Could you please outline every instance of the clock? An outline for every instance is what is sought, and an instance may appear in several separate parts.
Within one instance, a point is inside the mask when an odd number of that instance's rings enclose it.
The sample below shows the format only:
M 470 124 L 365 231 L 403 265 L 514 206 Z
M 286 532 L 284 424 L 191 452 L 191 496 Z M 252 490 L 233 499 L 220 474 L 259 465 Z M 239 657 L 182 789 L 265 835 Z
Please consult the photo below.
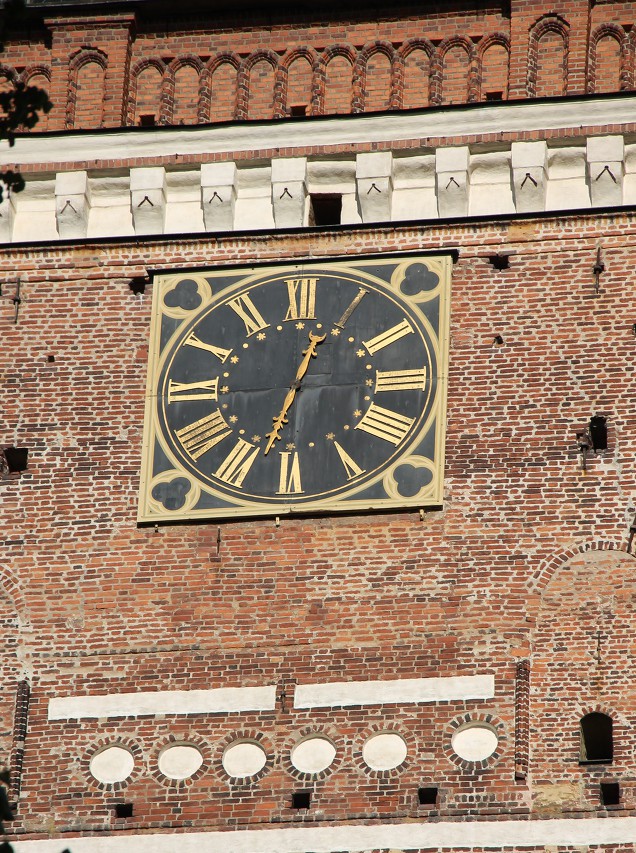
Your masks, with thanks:
M 148 522 L 182 519 L 364 511 L 442 504 L 445 398 L 448 330 L 450 256 L 394 256 L 242 269 L 217 269 L 156 276 L 154 286 L 139 521 Z

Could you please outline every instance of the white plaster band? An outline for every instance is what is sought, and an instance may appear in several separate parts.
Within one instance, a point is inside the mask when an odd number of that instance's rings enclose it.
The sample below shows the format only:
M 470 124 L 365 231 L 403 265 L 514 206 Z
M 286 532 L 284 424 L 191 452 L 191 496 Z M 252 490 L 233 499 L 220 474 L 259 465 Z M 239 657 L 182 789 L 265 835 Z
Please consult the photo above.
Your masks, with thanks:
M 357 705 L 376 705 L 394 703 L 411 703 L 482 699 L 488 699 L 494 697 L 494 675 L 479 675 L 477 676 L 458 676 L 380 681 L 334 682 L 325 684 L 297 685 L 295 690 L 294 707 L 304 709 L 318 707 L 337 707 Z
M 473 847 L 510 850 L 514 846 L 521 846 L 525 849 L 547 845 L 559 846 L 629 844 L 636 841 L 636 817 L 604 818 L 518 820 L 426 823 L 353 825 L 341 826 L 178 833 L 125 834 L 107 837 L 67 837 L 54 839 L 13 842 L 16 853 L 58 853 L 64 843 L 75 853 L 176 853 L 261 853 L 362 853 L 371 849 L 414 850 L 465 849 Z
M 264 125 L 258 122 L 235 123 L 185 130 L 130 131 L 118 133 L 86 133 L 65 135 L 60 145 L 51 144 L 55 137 L 33 134 L 19 137 L 19 145 L 12 147 L 5 141 L 0 142 L 0 165 L 30 164 L 140 159 L 163 157 L 174 158 L 175 152 L 182 156 L 282 148 L 299 148 L 389 141 L 508 133 L 576 127 L 582 132 L 586 127 L 634 123 L 634 95 L 615 98 L 592 98 L 566 102 L 544 103 L 522 103 L 508 102 L 499 106 L 427 111 L 415 114 L 399 113 L 377 116 L 340 117 L 307 123 L 279 121 Z
M 276 697 L 276 686 L 259 687 L 221 688 L 205 690 L 125 693 L 94 696 L 81 696 L 51 699 L 48 708 L 48 720 L 58 720 L 89 718 L 130 717 L 150 715 L 173 714 L 223 713 L 253 711 L 267 711 L 275 709 Z

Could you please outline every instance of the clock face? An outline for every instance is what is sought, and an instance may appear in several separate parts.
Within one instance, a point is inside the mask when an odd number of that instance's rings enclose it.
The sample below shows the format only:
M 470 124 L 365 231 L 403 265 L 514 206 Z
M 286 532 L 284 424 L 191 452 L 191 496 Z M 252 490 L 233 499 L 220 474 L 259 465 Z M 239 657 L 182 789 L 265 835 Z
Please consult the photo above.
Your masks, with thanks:
M 146 419 L 146 448 L 140 519 L 175 518 L 344 511 L 440 503 L 445 350 L 440 344 L 440 321 L 444 327 L 447 310 L 447 258 L 393 258 L 163 276 L 155 282 L 155 307 Z

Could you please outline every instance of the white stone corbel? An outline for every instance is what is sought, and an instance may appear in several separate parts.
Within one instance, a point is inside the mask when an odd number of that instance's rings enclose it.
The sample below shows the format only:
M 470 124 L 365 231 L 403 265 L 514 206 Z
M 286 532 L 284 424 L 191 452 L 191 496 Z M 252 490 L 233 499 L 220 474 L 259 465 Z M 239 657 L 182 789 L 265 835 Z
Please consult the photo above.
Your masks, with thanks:
M 5 243 L 11 242 L 13 233 L 13 227 L 16 211 L 15 207 L 14 194 L 10 193 L 4 186 L 2 200 L 0 203 L 0 242 Z
M 545 141 L 520 142 L 512 142 L 511 151 L 515 207 L 517 212 L 526 212 L 541 211 L 545 209 L 547 182 L 548 149 Z
M 55 183 L 55 212 L 57 228 L 59 237 L 63 239 L 84 238 L 87 234 L 88 220 L 90 209 L 90 191 L 87 171 L 57 172 Z
M 393 158 L 391 152 L 359 153 L 356 158 L 356 182 L 358 207 L 363 222 L 382 222 L 391 220 L 393 185 Z
M 438 210 L 440 217 L 447 217 L 464 216 L 468 214 L 469 192 L 469 166 L 470 154 L 468 146 L 457 146 L 459 147 L 442 148 L 436 149 L 436 165 Z
M 145 167 L 141 168 L 131 168 L 130 176 L 131 208 L 135 234 L 159 234 L 164 232 L 166 200 L 166 184 L 164 167 Z
M 296 158 L 279 158 L 271 160 L 272 202 L 275 223 L 276 227 L 299 227 L 303 225 L 306 206 L 307 192 L 307 159 L 303 157 Z
M 201 203 L 206 231 L 228 231 L 233 229 L 237 191 L 237 169 L 234 162 L 201 164 Z
M 619 135 L 611 136 L 587 138 L 586 153 L 590 191 L 592 205 L 596 207 L 621 205 L 623 201 L 623 181 L 625 170 L 625 149 L 623 136 Z

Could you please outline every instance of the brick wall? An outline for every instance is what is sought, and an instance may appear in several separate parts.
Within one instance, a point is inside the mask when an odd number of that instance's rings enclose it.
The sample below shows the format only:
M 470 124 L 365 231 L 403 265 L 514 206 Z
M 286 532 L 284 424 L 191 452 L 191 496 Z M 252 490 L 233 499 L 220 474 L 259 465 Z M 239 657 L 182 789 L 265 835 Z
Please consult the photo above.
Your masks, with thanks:
M 361 11 L 322 21 L 318 13 L 291 24 L 274 13 L 265 20 L 253 15 L 238 21 L 226 13 L 210 21 L 195 19 L 188 25 L 145 11 L 142 18 L 123 15 L 47 18 L 29 39 L 9 37 L 3 58 L 5 75 L 32 81 L 50 90 L 55 109 L 39 129 L 86 128 L 146 123 L 176 124 L 284 117 L 295 107 L 313 115 L 424 107 L 489 99 L 555 96 L 633 89 L 636 47 L 633 4 L 617 0 L 590 6 L 583 0 L 564 0 L 555 7 L 540 0 L 492 3 L 479 10 L 430 3 L 426 13 L 414 13 L 411 8 L 371 17 Z
M 621 815 L 634 814 L 636 782 L 632 758 L 636 716 L 633 694 L 633 556 L 625 553 L 636 491 L 634 380 L 631 281 L 636 230 L 630 216 L 597 215 L 437 227 L 361 229 L 264 237 L 216 237 L 213 254 L 205 238 L 1 250 L 2 281 L 21 275 L 23 300 L 17 325 L 7 284 L 0 305 L 5 359 L 0 397 L 4 439 L 31 448 L 27 472 L 3 483 L 2 557 L 6 615 L 14 629 L 4 633 L 6 667 L 0 732 L 8 749 L 15 681 L 28 674 L 32 688 L 18 827 L 32 838 L 57 832 L 252 826 L 275 823 L 434 817 L 587 816 L 604 813 L 598 785 L 609 778 L 621 783 Z M 450 247 L 461 250 L 453 275 L 445 504 L 439 511 L 324 518 L 270 520 L 139 528 L 136 521 L 151 293 L 133 294 L 128 283 L 146 270 Z M 48 701 L 55 696 L 265 685 L 277 685 L 275 711 L 71 721 L 47 721 Z M 294 684 L 483 674 L 495 676 L 494 699 L 304 710 L 293 707 Z M 579 766 L 579 719 L 594 708 L 615 719 L 616 757 L 612 766 Z M 453 729 L 471 720 L 484 720 L 499 733 L 498 753 L 478 765 L 460 761 L 450 748 Z M 338 753 L 330 770 L 305 778 L 289 764 L 291 746 L 311 730 L 328 736 Z M 248 782 L 231 781 L 220 764 L 224 749 L 239 737 L 263 744 L 267 766 Z M 360 757 L 365 738 L 386 729 L 401 734 L 408 756 L 396 770 L 372 772 Z M 89 760 L 100 747 L 119 742 L 131 750 L 136 768 L 125 783 L 100 784 L 89 773 Z M 205 763 L 183 784 L 168 780 L 157 769 L 158 754 L 169 742 L 197 744 Z M 518 700 L 517 664 L 530 661 L 529 765 L 520 776 L 515 733 L 524 704 Z M 589 458 L 582 475 L 576 435 L 593 414 L 608 417 L 609 451 Z M 313 807 L 305 813 L 291 808 L 291 793 L 311 790 Z M 606 267 L 596 296 L 592 269 L 601 240 Z M 439 787 L 436 805 L 419 805 L 420 787 Z M 495 269 L 487 258 L 504 250 L 511 253 L 509 269 Z M 115 818 L 114 804 L 133 803 L 133 817 Z M 608 845 L 589 850 L 618 851 L 630 846 Z

